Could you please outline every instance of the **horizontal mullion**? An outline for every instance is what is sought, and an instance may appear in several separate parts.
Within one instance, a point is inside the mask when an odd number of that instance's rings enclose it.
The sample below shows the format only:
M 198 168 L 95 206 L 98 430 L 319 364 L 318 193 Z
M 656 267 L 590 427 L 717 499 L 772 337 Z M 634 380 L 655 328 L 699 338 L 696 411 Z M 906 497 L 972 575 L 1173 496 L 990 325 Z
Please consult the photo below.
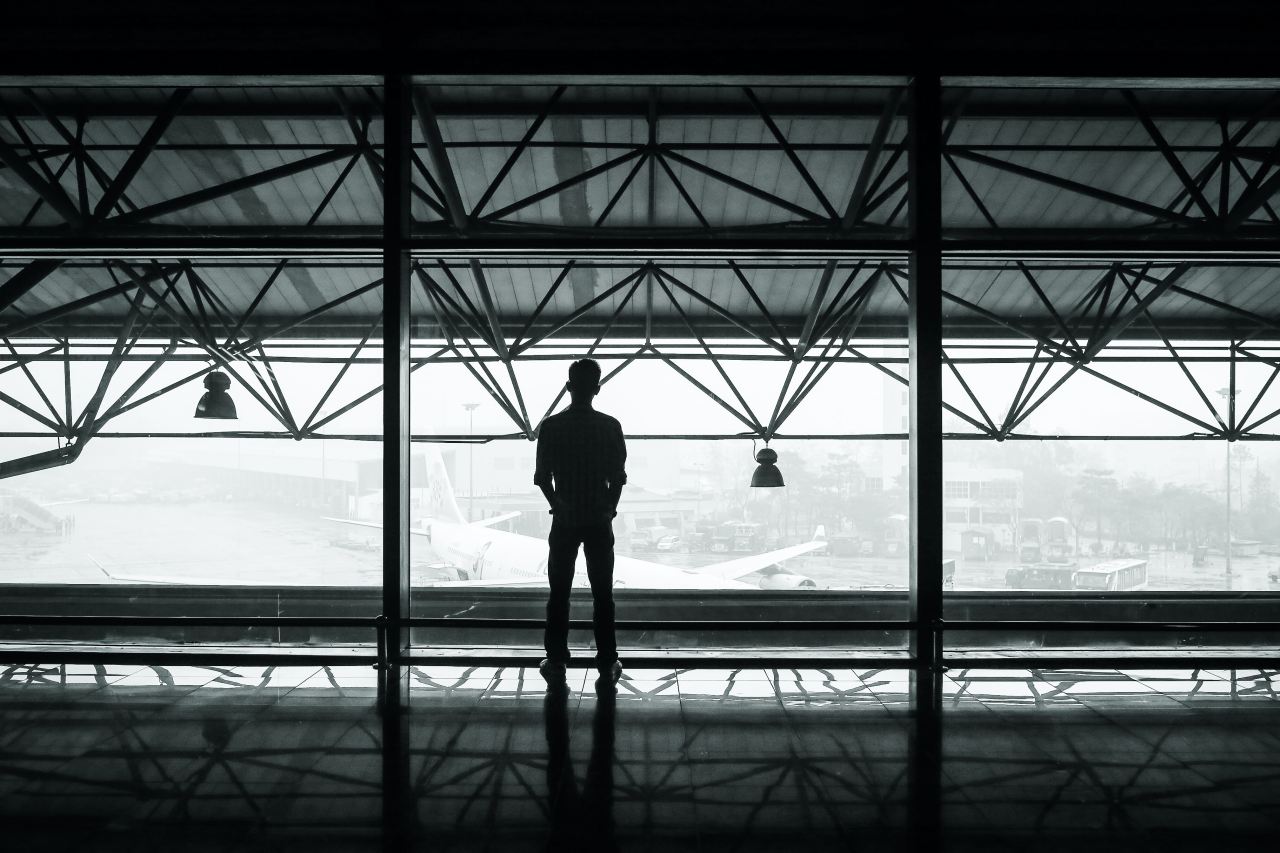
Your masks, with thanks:
M 1167 632 L 1190 631 L 1217 632 L 1248 631 L 1280 631 L 1280 621 L 1217 622 L 1181 621 L 1156 622 L 1148 621 L 1086 620 L 943 620 L 942 628 L 947 631 L 975 630 L 994 631 L 1103 631 L 1126 632 Z
M 258 650 L 266 647 L 246 647 L 246 651 L 228 651 L 208 649 L 181 650 L 140 646 L 135 649 L 116 647 L 99 649 L 85 648 L 51 650 L 43 647 L 27 649 L 15 644 L 0 644 L 0 663 L 94 663 L 125 662 L 147 664 L 179 664 L 195 666 L 239 665 L 254 666 L 318 666 L 373 665 L 378 661 L 375 649 L 371 645 L 368 653 L 341 651 L 311 652 L 316 647 L 308 647 L 304 654 L 294 651 L 272 651 Z
M 286 95 L 270 101 L 240 103 L 203 97 L 203 88 L 197 88 L 182 115 L 201 118 L 269 118 L 285 120 L 344 120 L 347 114 L 336 100 L 303 99 Z M 966 104 L 962 117 L 963 122 L 999 122 L 1014 119 L 1057 120 L 1119 119 L 1137 123 L 1131 108 L 1120 102 L 1065 105 L 1051 102 L 995 100 Z M 82 97 L 49 97 L 41 99 L 39 111 L 23 99 L 6 100 L 4 107 L 19 119 L 39 119 L 49 115 L 64 119 L 152 119 L 164 104 L 161 98 L 123 102 L 98 102 Z M 804 100 L 769 101 L 766 105 L 771 116 L 792 118 L 879 119 L 884 107 L 882 100 L 868 98 L 856 101 Z M 1210 95 L 1202 100 L 1148 106 L 1154 120 L 1210 121 L 1252 119 L 1261 102 L 1231 103 Z M 440 118 L 535 118 L 546 105 L 535 100 L 464 101 L 439 99 L 432 107 Z M 640 98 L 623 100 L 585 99 L 563 100 L 547 110 L 549 116 L 649 118 L 651 107 L 649 100 Z M 758 114 L 746 101 L 728 100 L 661 100 L 658 120 L 673 118 L 758 118 Z M 881 89 L 903 85 L 900 81 L 843 82 L 824 77 L 811 83 L 826 89 L 847 87 L 854 90 Z M 742 85 L 804 87 L 806 81 L 780 78 L 769 80 L 751 77 L 720 85 Z M 540 75 L 537 82 L 543 85 L 598 85 L 599 78 L 575 81 L 571 75 Z M 664 86 L 706 85 L 706 78 L 691 76 Z M 379 123 L 377 102 L 361 101 L 355 106 L 374 112 L 374 123 Z M 527 78 L 503 75 L 488 79 L 528 85 Z M 419 78 L 415 84 L 450 85 L 437 79 Z M 324 75 L 315 75 L 316 85 L 330 85 Z M 944 81 L 948 88 L 967 88 L 966 84 Z M 170 84 L 194 84 L 191 79 L 173 79 Z M 621 77 L 638 86 L 633 75 Z M 302 78 L 294 76 L 291 85 Z
M 618 631 L 680 630 L 715 631 L 785 631 L 789 630 L 812 631 L 908 630 L 915 628 L 915 623 L 907 620 L 798 620 L 791 621 L 757 620 L 617 620 L 614 625 Z M 543 629 L 546 623 L 542 618 L 490 618 L 478 617 L 456 618 L 445 617 L 433 618 L 415 618 L 406 619 L 401 623 L 413 628 L 442 628 L 485 629 L 490 628 Z M 571 629 L 592 629 L 591 620 L 570 620 Z
M 1004 441 L 1068 441 L 1147 442 L 1226 441 L 1222 433 L 1152 434 L 1035 434 L 1014 432 L 1006 435 Z M 237 438 L 297 440 L 297 435 L 286 431 L 257 431 L 235 430 L 190 432 L 154 431 L 104 431 L 95 433 L 96 438 L 108 439 L 165 438 L 193 439 L 204 438 Z M 470 433 L 412 434 L 409 439 L 415 443 L 484 444 L 496 441 L 529 441 L 523 432 L 506 433 Z M 780 431 L 773 436 L 777 440 L 903 441 L 910 439 L 908 433 L 791 433 Z M 734 433 L 659 433 L 625 434 L 625 440 L 737 441 L 757 437 L 757 432 L 745 431 Z M 380 433 L 333 433 L 316 431 L 308 434 L 310 438 L 336 440 L 381 442 L 385 437 Z M 10 430 L 0 431 L 1 438 L 48 438 L 66 434 L 65 430 Z M 947 432 L 943 434 L 944 441 L 992 441 L 990 433 Z M 1242 442 L 1280 442 L 1280 434 L 1265 433 L 1239 435 L 1235 440 Z
M 53 650 L 0 645 L 0 663 L 99 663 L 118 662 L 154 664 L 221 665 L 228 664 L 294 666 L 374 665 L 378 659 L 371 648 L 368 654 L 347 651 L 325 652 L 262 651 L 176 650 L 160 648 Z M 1104 669 L 1175 669 L 1200 668 L 1227 669 L 1270 669 L 1280 663 L 1280 649 L 1271 654 L 1100 655 L 1087 657 L 1055 655 L 1003 654 L 952 652 L 943 656 L 943 665 L 951 670 L 968 668 L 1053 670 Z M 804 653 L 766 649 L 756 653 L 726 654 L 720 649 L 711 654 L 690 653 L 626 655 L 625 664 L 628 671 L 651 669 L 715 669 L 738 668 L 759 669 L 845 667 L 853 666 L 889 670 L 907 670 L 916 663 L 909 654 L 887 655 L 869 649 L 867 653 Z M 540 650 L 413 650 L 398 655 L 397 664 L 424 665 L 534 666 L 545 653 Z
M 702 651 L 647 652 L 623 647 L 620 651 L 626 671 L 688 669 L 797 669 L 858 667 L 872 669 L 908 670 L 914 665 L 916 660 L 905 651 L 897 655 L 885 654 L 883 650 L 836 652 L 825 650 L 817 652 L 771 649 L 763 649 L 758 652 L 718 649 Z M 428 649 L 414 648 L 399 656 L 397 662 L 412 665 L 451 665 L 535 667 L 545 655 L 543 650 L 451 649 Z M 589 658 L 582 658 L 568 665 L 590 666 Z
M 479 234 L 465 238 L 449 235 L 407 238 L 403 244 L 419 259 L 461 259 L 629 258 L 660 261 L 688 259 L 730 259 L 735 260 L 789 258 L 904 260 L 908 246 L 904 238 L 860 237 L 837 241 L 819 237 L 761 236 L 709 239 L 702 230 L 690 228 L 688 237 L 666 235 L 663 239 L 618 233 L 584 240 L 577 237 L 487 237 Z M 302 228 L 291 229 L 275 237 L 261 235 L 274 229 L 268 226 L 239 233 L 203 236 L 118 234 L 95 237 L 38 233 L 0 235 L 0 257 L 88 259 L 140 258 L 160 260 L 217 258 L 270 259 L 343 258 L 370 260 L 380 258 L 384 243 L 374 236 L 312 235 Z
M 232 617 L 199 616 L 49 615 L 11 614 L 0 616 L 0 626 L 35 626 L 58 625 L 83 626 L 111 626 L 240 627 L 272 626 L 359 627 L 374 628 L 379 624 L 378 617 L 294 617 L 272 616 Z
M 1198 654 L 1192 653 L 1173 655 L 1129 654 L 1107 654 L 1083 656 L 1060 655 L 1002 654 L 952 652 L 943 656 L 943 666 L 948 669 L 980 668 L 984 669 L 1087 670 L 1177 669 L 1200 668 L 1212 669 L 1273 668 L 1280 662 L 1280 648 L 1270 654 Z
M 465 238 L 449 235 L 412 237 L 404 241 L 416 259 L 510 260 L 627 259 L 674 262 L 704 260 L 879 260 L 903 263 L 916 244 L 905 236 L 855 235 L 838 240 L 803 234 L 715 238 L 690 227 L 688 238 L 666 232 L 661 238 L 620 235 L 616 231 L 594 238 L 515 235 L 500 238 L 477 235 Z M 54 233 L 0 234 L 0 258 L 114 259 L 118 258 L 179 259 L 300 259 L 369 261 L 380 257 L 384 243 L 375 237 L 306 233 L 306 229 L 285 229 L 280 236 L 262 236 L 262 231 L 281 230 L 268 226 L 234 234 L 195 235 L 119 235 L 88 237 Z M 942 253 L 944 263 L 1026 261 L 1135 262 L 1280 263 L 1280 227 L 1256 238 L 1215 238 L 1171 230 L 1156 237 L 1135 237 L 1127 233 L 1079 234 L 1065 228 L 1055 235 L 1022 237 L 1014 233 L 989 230 L 967 235 L 945 234 Z

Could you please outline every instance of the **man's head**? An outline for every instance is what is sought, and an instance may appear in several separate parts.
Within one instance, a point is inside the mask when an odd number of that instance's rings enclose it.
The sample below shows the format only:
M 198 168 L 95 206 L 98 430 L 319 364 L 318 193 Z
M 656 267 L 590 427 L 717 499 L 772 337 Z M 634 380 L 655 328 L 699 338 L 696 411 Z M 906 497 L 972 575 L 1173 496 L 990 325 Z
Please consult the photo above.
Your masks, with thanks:
M 591 359 L 581 359 L 573 363 L 569 368 L 567 388 L 574 404 L 589 403 L 598 392 L 600 383 L 601 371 L 597 362 Z

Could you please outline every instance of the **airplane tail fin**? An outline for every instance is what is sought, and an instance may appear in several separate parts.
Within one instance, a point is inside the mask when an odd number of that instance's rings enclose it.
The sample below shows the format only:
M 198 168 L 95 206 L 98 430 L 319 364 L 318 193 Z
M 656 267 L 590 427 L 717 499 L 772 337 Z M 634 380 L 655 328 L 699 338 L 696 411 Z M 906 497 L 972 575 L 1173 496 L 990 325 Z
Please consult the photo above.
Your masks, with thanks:
M 428 518 L 439 521 L 462 524 L 466 521 L 459 508 L 448 473 L 440 453 L 430 449 L 427 453 L 426 464 L 426 476 L 427 504 L 425 508 Z
M 826 541 L 827 537 L 826 536 L 825 525 L 820 525 L 817 526 L 813 536 L 813 541 Z

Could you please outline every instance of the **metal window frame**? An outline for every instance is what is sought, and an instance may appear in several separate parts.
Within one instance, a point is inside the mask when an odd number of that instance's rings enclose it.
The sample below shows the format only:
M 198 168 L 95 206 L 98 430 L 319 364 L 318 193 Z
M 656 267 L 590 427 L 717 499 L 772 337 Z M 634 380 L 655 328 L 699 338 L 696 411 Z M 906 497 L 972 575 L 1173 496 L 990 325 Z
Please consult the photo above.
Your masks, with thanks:
M 936 74 L 917 75 L 906 85 L 909 225 L 903 236 L 853 235 L 848 228 L 830 238 L 813 237 L 748 239 L 734 236 L 663 240 L 617 237 L 586 241 L 535 235 L 504 241 L 469 238 L 464 232 L 468 221 L 448 181 L 445 194 L 459 234 L 425 235 L 415 230 L 411 215 L 414 121 L 426 122 L 427 147 L 437 166 L 447 161 L 414 90 L 416 79 L 406 73 L 393 73 L 382 80 L 384 213 L 381 237 L 331 235 L 248 238 L 117 238 L 77 234 L 0 239 L 0 252 L 38 258 L 125 258 L 145 255 L 159 260 L 225 256 L 288 258 L 380 258 L 386 312 L 381 334 L 383 347 L 384 483 L 397 500 L 384 504 L 383 616 L 366 623 L 376 631 L 378 652 L 369 658 L 393 680 L 414 656 L 408 631 L 430 621 L 410 619 L 408 541 L 409 374 L 409 299 L 417 257 L 469 259 L 501 257 L 653 259 L 811 257 L 824 260 L 908 257 L 910 368 L 910 489 L 911 547 L 908 619 L 890 623 L 810 623 L 831 628 L 900 629 L 910 632 L 910 665 L 932 690 L 949 662 L 973 663 L 975 655 L 948 656 L 944 632 L 964 629 L 1015 630 L 1021 623 L 943 620 L 941 541 L 935 532 L 942 528 L 942 377 L 951 363 L 942 350 L 942 267 L 946 259 L 968 258 L 1160 259 L 1182 261 L 1224 258 L 1280 262 L 1280 249 L 1226 233 L 1204 237 L 1177 249 L 1122 235 L 1111 238 L 943 233 L 939 201 L 944 161 L 950 162 L 943 124 L 943 78 Z M 1169 660 L 1138 656 L 1105 658 L 1152 666 L 1179 666 L 1222 658 L 1206 654 Z M 1081 621 L 1072 626 L 1121 631 L 1168 630 L 1167 623 L 1104 623 Z M 983 666 L 1042 665 L 1046 657 L 1008 654 L 982 657 Z M 150 621 L 154 625 L 240 624 L 217 619 L 198 624 L 199 616 Z M 264 651 L 256 658 L 281 663 L 293 660 L 288 653 Z M 724 628 L 737 623 L 688 622 L 683 627 Z M 130 161 L 133 173 L 150 146 L 144 144 Z M 82 215 L 51 196 L 71 221 Z M 1182 628 L 1212 630 L 1211 623 L 1176 623 Z M 1173 156 L 1156 130 L 1154 144 L 1167 157 Z M 155 121 L 165 122 L 180 105 L 180 98 Z M 24 616 L 0 616 L 0 624 L 19 624 Z M 64 624 L 91 624 L 86 617 L 64 617 Z M 113 196 L 123 195 L 128 180 L 119 180 Z M 488 305 L 484 307 L 490 327 L 497 323 Z M 1274 630 L 1272 623 L 1248 623 L 1255 628 Z M 842 657 L 852 665 L 871 658 Z M 1145 126 L 1151 119 L 1134 104 Z M 1187 200 L 1205 206 L 1194 191 Z M 265 618 L 254 624 L 286 624 Z M 146 139 L 153 147 L 158 130 Z M 87 647 L 75 654 L 97 654 Z

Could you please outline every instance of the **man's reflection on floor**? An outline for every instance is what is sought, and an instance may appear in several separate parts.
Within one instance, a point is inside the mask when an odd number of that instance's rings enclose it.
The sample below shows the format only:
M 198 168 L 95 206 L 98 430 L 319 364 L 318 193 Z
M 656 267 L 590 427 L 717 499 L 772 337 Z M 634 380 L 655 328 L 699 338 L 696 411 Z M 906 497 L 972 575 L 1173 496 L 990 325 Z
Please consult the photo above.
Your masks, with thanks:
M 616 687 L 602 682 L 595 686 L 597 701 L 592 727 L 593 741 L 586 777 L 580 790 L 573 770 L 569 734 L 569 701 L 571 693 L 564 685 L 553 685 L 548 688 L 544 702 L 546 739 L 548 747 L 547 777 L 550 829 L 546 850 L 551 851 L 611 851 L 617 849 L 613 824 L 613 771 L 615 728 Z

